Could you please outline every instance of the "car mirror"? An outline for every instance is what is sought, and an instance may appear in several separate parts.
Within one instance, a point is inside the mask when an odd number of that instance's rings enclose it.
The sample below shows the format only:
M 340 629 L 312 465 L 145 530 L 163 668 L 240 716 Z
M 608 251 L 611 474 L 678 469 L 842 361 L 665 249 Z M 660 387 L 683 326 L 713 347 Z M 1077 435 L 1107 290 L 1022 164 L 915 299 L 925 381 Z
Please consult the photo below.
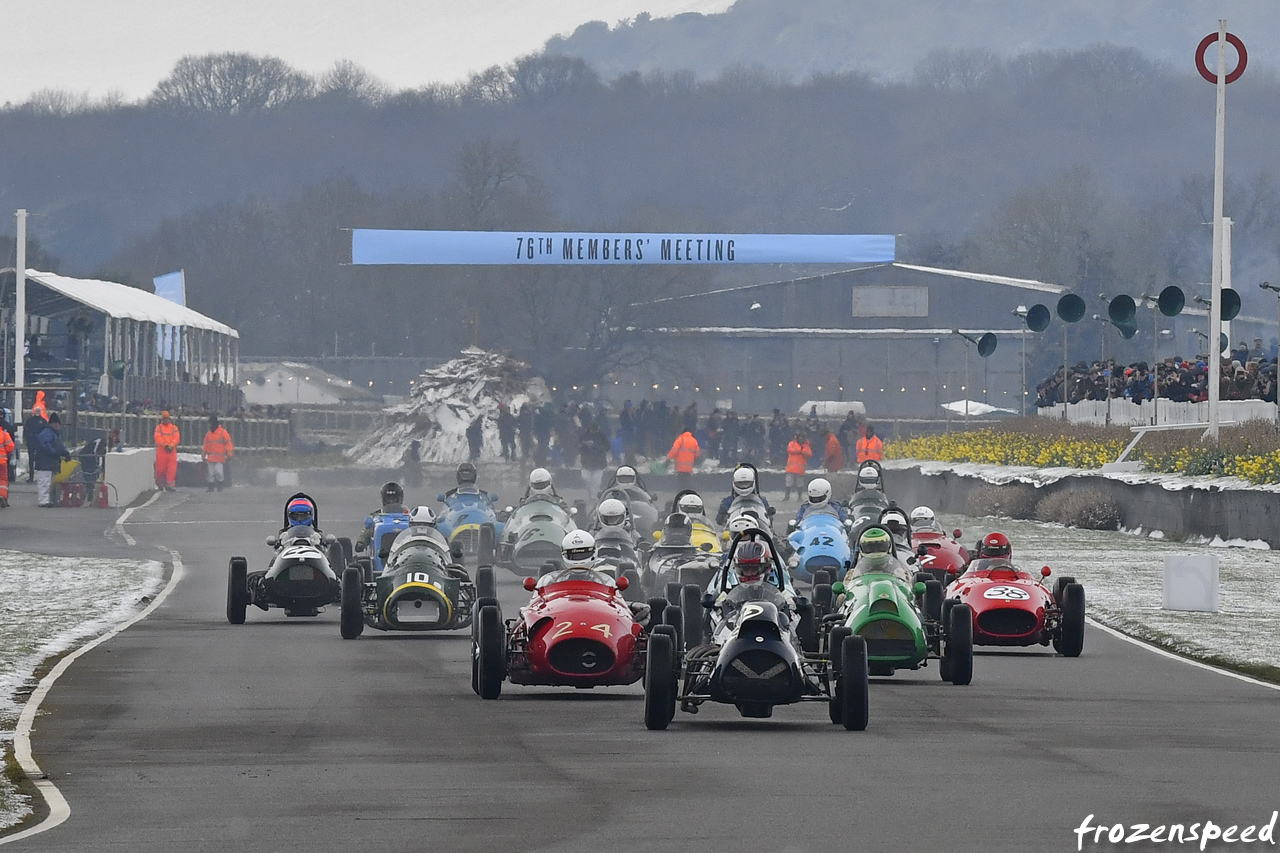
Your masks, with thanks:
M 713 543 L 709 542 L 704 542 L 699 546 L 701 551 L 705 553 L 709 553 L 713 551 L 714 547 Z
M 913 591 L 915 595 L 919 596 L 925 594 L 926 590 L 926 585 L 921 581 L 917 581 L 913 587 Z
M 571 507 L 569 510 L 569 515 L 571 516 L 575 516 L 579 513 L 577 507 Z
M 524 589 L 528 591 L 532 591 L 536 588 L 537 582 L 536 578 L 530 577 L 526 577 L 523 583 Z
M 963 534 L 961 530 L 958 528 L 953 530 L 953 538 L 957 539 L 957 540 L 961 538 Z
M 325 534 L 322 539 L 322 542 L 326 545 L 332 545 L 336 543 L 337 539 L 336 535 L 332 534 Z
M 776 508 L 770 506 L 767 510 L 767 515 L 771 518 L 776 515 Z
M 278 537 L 274 534 L 266 537 L 266 544 L 272 547 L 276 547 L 278 545 L 279 541 Z
M 629 586 L 629 580 L 624 574 L 616 579 L 616 586 L 619 591 L 625 591 Z
M 509 515 L 514 511 L 514 506 L 508 505 L 504 508 L 503 512 Z
M 914 555 L 912 556 L 907 556 L 906 561 L 907 565 L 914 565 L 917 563 L 917 559 Z
M 701 605 L 704 609 L 711 609 L 714 605 L 714 596 L 710 593 L 704 593 L 700 601 Z
M 844 594 L 846 590 L 845 586 L 842 581 L 837 581 L 832 584 L 832 592 L 837 595 Z
M 927 555 L 928 551 L 928 547 L 924 544 L 920 544 L 917 548 L 916 552 L 918 556 L 923 557 Z
M 843 525 L 847 531 L 853 529 L 853 520 L 849 519 L 844 519 Z
M 1049 566 L 1044 566 L 1041 570 L 1041 576 L 1046 578 L 1051 575 L 1051 570 Z
M 798 525 L 794 518 L 787 521 L 787 530 L 792 531 L 796 529 Z

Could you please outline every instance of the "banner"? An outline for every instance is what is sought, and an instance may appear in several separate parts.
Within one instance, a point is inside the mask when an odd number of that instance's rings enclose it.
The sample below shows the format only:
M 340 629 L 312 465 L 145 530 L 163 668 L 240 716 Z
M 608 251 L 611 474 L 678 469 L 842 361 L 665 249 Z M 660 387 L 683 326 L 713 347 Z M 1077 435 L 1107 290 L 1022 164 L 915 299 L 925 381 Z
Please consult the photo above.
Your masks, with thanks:
M 175 272 L 154 277 L 153 282 L 155 294 L 169 301 L 185 306 L 185 278 L 183 269 Z M 157 330 L 157 352 L 160 357 L 167 360 L 177 360 L 181 355 L 181 330 L 171 326 L 160 326 Z
M 895 235 L 640 233 L 431 231 L 354 229 L 352 239 L 352 263 L 358 265 L 590 265 L 685 264 L 890 263 L 895 260 Z

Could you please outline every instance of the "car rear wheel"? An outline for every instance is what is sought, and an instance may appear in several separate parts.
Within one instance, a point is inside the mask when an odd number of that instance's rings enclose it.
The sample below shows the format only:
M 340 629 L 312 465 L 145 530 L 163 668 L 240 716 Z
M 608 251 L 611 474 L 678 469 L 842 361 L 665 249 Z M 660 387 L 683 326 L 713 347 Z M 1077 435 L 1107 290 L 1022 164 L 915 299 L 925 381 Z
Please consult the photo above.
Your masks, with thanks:
M 651 730 L 664 730 L 674 718 L 677 695 L 676 643 L 673 634 L 659 628 L 649 637 L 645 677 L 644 719 L 646 727 Z
M 964 604 L 957 604 L 950 609 L 950 622 L 945 654 L 950 660 L 950 671 L 948 680 L 954 685 L 967 685 L 971 682 L 973 666 L 973 617 L 971 608 Z
M 650 610 L 649 625 L 650 631 L 662 624 L 663 615 L 668 604 L 667 598 L 657 597 L 650 597 L 647 602 Z
M 496 535 L 494 526 L 488 523 L 481 525 L 479 532 L 478 555 L 478 564 L 482 566 L 490 565 L 494 562 Z
M 663 609 L 662 620 L 662 625 L 668 627 L 674 632 L 677 652 L 683 647 L 684 627 L 684 615 L 681 609 L 678 605 L 668 605 Z
M 497 594 L 496 574 L 494 569 L 491 565 L 483 564 L 477 570 L 475 584 L 477 599 L 491 598 L 496 600 Z
M 827 652 L 829 659 L 829 681 L 831 696 L 829 703 L 829 713 L 832 724 L 840 724 L 843 719 L 843 712 L 838 698 L 839 688 L 838 678 L 841 665 L 840 653 L 844 638 L 849 636 L 853 633 L 848 626 L 840 625 L 832 629 L 827 638 Z
M 681 608 L 683 620 L 685 649 L 691 649 L 703 644 L 703 616 L 705 612 L 701 605 L 702 589 L 694 584 L 687 584 L 682 587 L 681 594 Z
M 864 731 L 869 721 L 869 673 L 866 642 L 861 636 L 849 635 L 842 638 L 840 650 L 841 667 L 836 692 L 840 704 L 841 722 L 847 731 Z
M 477 636 L 476 662 L 477 666 L 476 678 L 479 695 L 485 699 L 495 699 L 499 697 L 505 676 L 506 654 L 506 641 L 505 630 L 498 607 L 491 605 L 487 605 L 480 609 Z
M 338 542 L 342 548 L 346 562 L 349 564 L 352 560 L 354 552 L 353 545 L 349 537 L 338 537 Z
M 247 560 L 242 557 L 232 557 L 229 563 L 226 614 L 229 623 L 239 625 L 245 622 L 247 608 L 249 601 L 249 595 L 247 585 Z
M 1061 637 L 1058 648 L 1061 654 L 1068 657 L 1078 657 L 1082 652 L 1084 641 L 1086 607 L 1085 594 L 1082 584 L 1073 582 L 1063 586 L 1063 599 Z
M 812 582 L 816 592 L 816 588 L 820 585 L 833 583 L 833 579 L 831 573 L 826 570 L 819 569 L 813 572 L 812 577 Z
M 815 585 L 813 589 L 813 604 L 815 611 L 815 616 L 820 619 L 832 611 L 834 599 L 832 588 L 830 583 L 824 581 Z M 818 575 L 823 575 L 823 572 L 819 572 Z
M 360 569 L 351 565 L 341 574 L 340 629 L 342 639 L 353 639 L 360 636 L 364 628 L 363 607 L 363 578 Z
M 1073 576 L 1064 576 L 1056 577 L 1053 588 L 1053 594 L 1054 600 L 1058 607 L 1062 609 L 1064 602 L 1064 598 L 1063 591 L 1066 586 L 1077 582 Z
M 667 602 L 670 604 L 679 605 L 681 600 L 681 596 L 682 584 L 675 582 L 667 582 L 665 589 Z
M 929 580 L 925 580 L 924 607 L 926 617 L 932 621 L 941 622 L 943 599 L 943 585 L 937 580 L 929 576 Z

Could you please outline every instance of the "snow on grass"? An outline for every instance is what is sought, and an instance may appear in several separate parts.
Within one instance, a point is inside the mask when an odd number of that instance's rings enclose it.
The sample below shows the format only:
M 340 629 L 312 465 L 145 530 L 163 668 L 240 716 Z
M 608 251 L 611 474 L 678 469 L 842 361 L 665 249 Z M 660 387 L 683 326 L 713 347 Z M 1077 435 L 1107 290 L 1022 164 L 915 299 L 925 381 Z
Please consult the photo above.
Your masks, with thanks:
M 0 727 L 5 749 L 11 751 L 12 731 L 38 668 L 48 659 L 101 634 L 132 617 L 161 588 L 164 568 L 157 561 L 55 557 L 0 550 Z M 30 814 L 30 801 L 4 777 L 0 777 L 0 829 L 15 824 Z
M 946 527 L 958 526 L 964 530 L 963 542 L 971 543 L 992 529 L 1007 533 L 1013 542 L 1015 559 L 1022 567 L 1034 571 L 1046 564 L 1056 575 L 1072 575 L 1085 586 L 1088 614 L 1100 622 L 1134 636 L 1188 656 L 1217 663 L 1275 680 L 1280 673 L 1280 629 L 1280 552 L 1258 548 L 1256 543 L 1239 541 L 1171 542 L 1152 534 L 1079 530 L 1058 525 L 1005 519 L 947 516 Z M 1166 555 L 1214 554 L 1219 560 L 1221 612 L 1201 613 L 1162 610 L 1164 559 Z

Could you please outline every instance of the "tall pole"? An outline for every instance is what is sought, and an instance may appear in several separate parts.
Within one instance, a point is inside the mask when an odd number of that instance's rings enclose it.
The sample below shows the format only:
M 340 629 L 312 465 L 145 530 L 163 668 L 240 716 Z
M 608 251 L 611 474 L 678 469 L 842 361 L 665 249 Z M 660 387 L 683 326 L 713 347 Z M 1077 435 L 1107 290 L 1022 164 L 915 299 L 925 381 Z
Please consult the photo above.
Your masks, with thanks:
M 1209 436 L 1216 445 L 1219 437 L 1219 413 L 1221 358 L 1221 297 L 1223 266 L 1223 191 L 1224 175 L 1227 21 L 1220 18 L 1218 40 L 1215 152 L 1212 281 L 1208 350 Z
M 964 410 L 966 429 L 968 426 L 970 405 L 969 400 L 970 390 L 968 386 L 970 385 L 969 356 L 969 345 L 966 341 L 965 346 L 965 367 Z
M 1277 360 L 1280 360 L 1280 286 L 1271 285 L 1269 281 L 1260 282 L 1260 287 L 1264 289 L 1276 292 L 1277 296 L 1277 308 L 1278 312 L 1277 335 L 1278 346 L 1277 355 Z M 1276 405 L 1275 428 L 1278 433 L 1280 433 L 1280 398 L 1277 398 Z M 1276 363 L 1273 362 L 1273 368 Z
M 19 209 L 16 213 L 16 244 L 15 277 L 16 285 L 15 316 L 15 363 L 14 382 L 15 386 L 13 412 L 16 439 L 19 444 L 23 441 L 22 426 L 24 421 L 22 401 L 22 391 L 25 381 L 25 353 L 27 320 L 26 315 L 25 275 L 26 257 L 26 228 L 27 210 Z
M 1153 416 L 1152 425 L 1158 425 L 1159 399 L 1158 370 L 1160 362 L 1159 353 L 1159 323 L 1160 311 L 1157 303 L 1152 302 L 1153 316 L 1153 360 L 1152 364 Z
M 1232 278 L 1232 264 L 1233 250 L 1232 246 L 1233 232 L 1233 220 L 1229 217 L 1223 217 L 1223 226 L 1222 269 L 1222 291 L 1233 289 Z M 1227 349 L 1230 350 L 1230 342 L 1232 337 L 1231 322 L 1224 319 L 1221 323 L 1221 332 L 1227 340 Z
M 1063 377 L 1061 387 L 1061 398 L 1063 406 L 1062 420 L 1068 420 L 1067 408 L 1069 401 L 1068 388 L 1069 369 L 1068 346 L 1068 332 L 1069 324 L 1064 321 L 1063 324 L 1064 338 L 1063 347 Z
M 1022 378 L 1020 416 L 1025 417 L 1025 412 L 1027 396 L 1026 355 L 1026 335 L 1027 329 L 1024 317 L 1021 338 L 1021 358 Z

